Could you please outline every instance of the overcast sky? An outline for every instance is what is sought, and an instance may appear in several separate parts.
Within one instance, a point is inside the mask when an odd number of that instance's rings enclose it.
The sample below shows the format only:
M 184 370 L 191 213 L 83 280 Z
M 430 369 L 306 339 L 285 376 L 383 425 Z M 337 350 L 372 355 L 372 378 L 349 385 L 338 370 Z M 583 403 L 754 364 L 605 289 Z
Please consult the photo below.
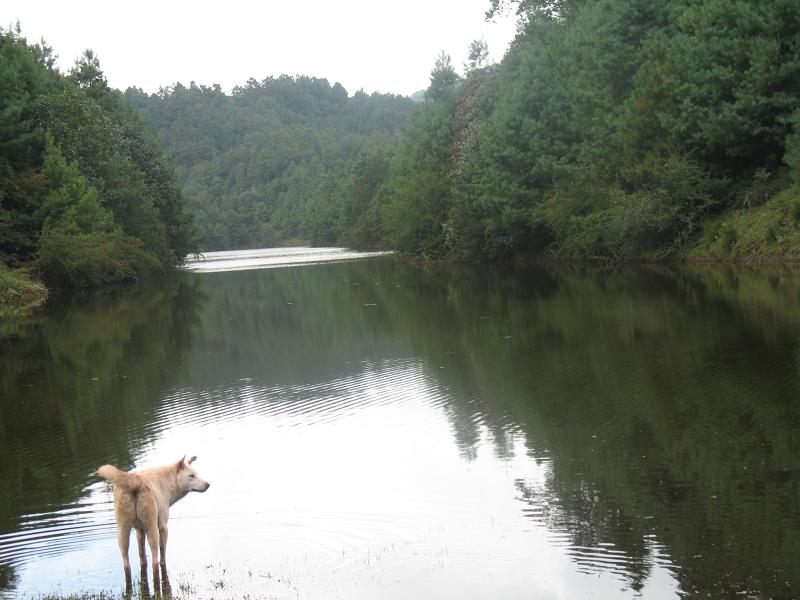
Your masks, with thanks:
M 3 0 L 0 4 L 0 25 L 6 27 L 20 20 L 23 34 L 30 42 L 43 38 L 59 55 L 58 66 L 65 71 L 86 48 L 93 49 L 111 86 L 121 89 L 136 85 L 149 93 L 176 82 L 220 85 L 227 90 L 253 77 L 260 81 L 268 76 L 305 74 L 340 82 L 351 94 L 360 89 L 408 95 L 426 87 L 435 58 L 442 49 L 452 56 L 455 68 L 460 72 L 472 40 L 483 38 L 489 44 L 490 58 L 499 62 L 514 34 L 514 20 L 510 16 L 489 24 L 483 19 L 490 0 L 406 0 L 390 2 L 382 0 L 227 1 L 141 0 L 136 2 L 44 0 Z

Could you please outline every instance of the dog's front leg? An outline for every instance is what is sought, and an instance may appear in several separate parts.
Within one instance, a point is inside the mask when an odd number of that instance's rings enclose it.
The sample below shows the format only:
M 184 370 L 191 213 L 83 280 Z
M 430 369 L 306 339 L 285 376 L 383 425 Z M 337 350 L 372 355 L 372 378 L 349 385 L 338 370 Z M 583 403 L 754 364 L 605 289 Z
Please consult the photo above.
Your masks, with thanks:
M 167 580 L 168 576 L 167 573 L 166 554 L 166 550 L 168 535 L 168 530 L 166 526 L 159 527 L 160 553 L 161 572 L 164 579 Z
M 167 574 L 164 570 L 162 581 L 162 589 L 164 597 L 169 600 L 172 596 L 172 591 L 170 582 Z

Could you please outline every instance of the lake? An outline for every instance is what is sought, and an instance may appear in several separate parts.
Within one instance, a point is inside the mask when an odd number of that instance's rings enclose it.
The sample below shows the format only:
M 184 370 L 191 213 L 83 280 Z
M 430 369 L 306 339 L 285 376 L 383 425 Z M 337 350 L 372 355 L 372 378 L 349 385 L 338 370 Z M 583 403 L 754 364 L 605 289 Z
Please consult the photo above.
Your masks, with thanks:
M 279 251 L 209 256 L 175 278 L 130 288 L 52 297 L 41 313 L 0 326 L 0 597 L 121 590 L 124 584 L 109 487 L 93 473 L 105 462 L 127 469 L 165 464 L 196 453 L 198 473 L 213 484 L 207 494 L 189 494 L 171 510 L 168 558 L 173 591 L 189 598 L 555 598 L 800 598 L 800 275 L 788 269 L 558 266 L 481 267 L 408 264 L 391 256 L 365 256 L 306 250 L 291 256 Z M 137 581 L 135 541 L 130 554 Z

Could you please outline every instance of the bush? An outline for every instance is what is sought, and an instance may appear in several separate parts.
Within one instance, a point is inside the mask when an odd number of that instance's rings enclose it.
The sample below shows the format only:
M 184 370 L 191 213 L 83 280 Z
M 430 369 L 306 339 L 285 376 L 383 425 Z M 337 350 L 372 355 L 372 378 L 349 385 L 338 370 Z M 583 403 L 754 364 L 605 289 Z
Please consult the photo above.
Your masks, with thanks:
M 712 203 L 713 191 L 716 184 L 696 163 L 676 155 L 661 159 L 653 159 L 638 164 L 626 170 L 618 182 L 606 183 L 598 176 L 588 176 L 558 187 L 535 212 L 553 232 L 556 238 L 555 250 L 561 255 L 624 258 L 644 257 L 657 258 L 671 254 L 685 245 L 698 229 L 699 225 Z
M 123 281 L 137 280 L 162 269 L 162 265 L 156 257 L 145 249 L 143 243 L 137 239 L 118 232 L 101 232 L 77 233 L 64 226 L 45 227 L 40 238 L 39 251 L 39 267 L 45 282 L 61 287 L 88 287 Z

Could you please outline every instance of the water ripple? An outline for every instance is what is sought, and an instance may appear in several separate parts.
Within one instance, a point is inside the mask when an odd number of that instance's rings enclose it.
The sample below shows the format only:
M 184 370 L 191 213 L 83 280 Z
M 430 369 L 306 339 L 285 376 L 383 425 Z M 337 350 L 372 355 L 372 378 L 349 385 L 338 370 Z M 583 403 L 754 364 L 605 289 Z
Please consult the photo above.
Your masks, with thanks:
M 175 390 L 167 397 L 155 414 L 157 423 L 153 428 L 158 431 L 176 424 L 195 425 L 226 422 L 254 417 L 273 417 L 285 419 L 302 418 L 304 424 L 323 423 L 353 415 L 364 409 L 420 400 L 408 392 L 423 385 L 425 377 L 418 362 L 398 361 L 394 364 L 366 365 L 362 371 L 348 377 L 320 383 L 287 386 L 259 385 L 254 381 L 240 382 L 205 390 L 183 389 Z M 434 407 L 442 405 L 447 399 L 447 392 L 426 390 L 425 402 Z M 476 420 L 480 420 L 480 413 L 475 413 Z

